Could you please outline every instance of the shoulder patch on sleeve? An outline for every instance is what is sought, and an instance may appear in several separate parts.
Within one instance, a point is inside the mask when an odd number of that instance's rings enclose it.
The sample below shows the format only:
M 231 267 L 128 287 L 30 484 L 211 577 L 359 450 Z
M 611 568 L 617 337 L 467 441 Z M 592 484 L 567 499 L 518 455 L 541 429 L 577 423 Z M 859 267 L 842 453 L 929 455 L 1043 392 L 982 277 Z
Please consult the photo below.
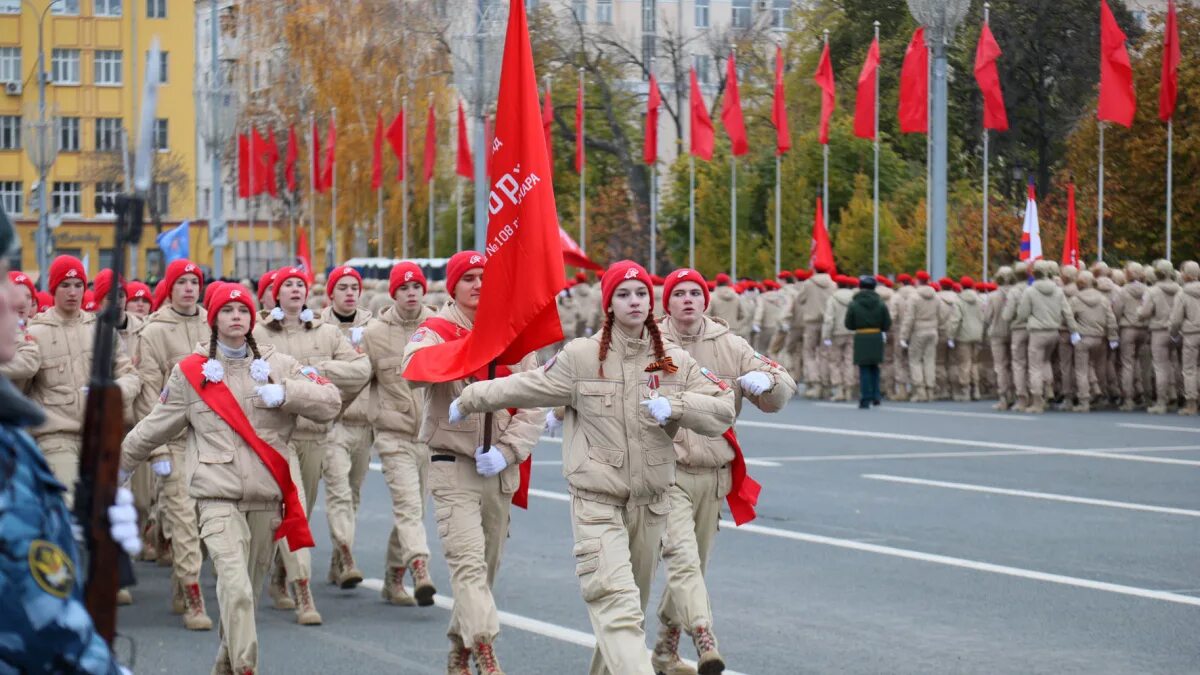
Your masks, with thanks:
M 779 363 L 773 360 L 758 352 L 754 352 L 754 358 L 771 367 L 779 369 L 783 367 Z
M 728 389 L 729 385 L 722 379 L 705 367 L 701 367 L 700 372 L 709 380 L 718 386 L 723 391 Z
M 159 402 L 165 404 L 169 399 L 170 391 L 168 386 L 164 386 L 160 393 Z
M 428 329 L 420 328 L 411 335 L 410 342 L 415 343 L 422 342 Z
M 60 599 L 66 598 L 70 592 L 75 580 L 75 569 L 73 563 L 60 546 L 49 541 L 36 539 L 31 542 L 28 553 L 28 561 L 30 574 L 39 587 L 47 593 Z
M 544 372 L 549 372 L 557 362 L 558 354 L 555 354 L 544 364 L 543 368 Z

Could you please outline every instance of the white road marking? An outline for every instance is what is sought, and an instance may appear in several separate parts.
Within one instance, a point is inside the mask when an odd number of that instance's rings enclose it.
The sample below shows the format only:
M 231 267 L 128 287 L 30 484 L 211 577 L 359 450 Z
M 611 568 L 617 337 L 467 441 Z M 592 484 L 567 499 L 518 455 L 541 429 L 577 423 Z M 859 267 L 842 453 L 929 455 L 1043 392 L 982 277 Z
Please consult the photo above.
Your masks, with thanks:
M 1010 421 L 1038 421 L 1043 418 L 1033 415 L 998 413 L 988 413 L 948 410 L 933 408 L 901 406 L 880 406 L 872 409 L 875 411 L 893 413 L 932 415 L 989 419 L 996 419 Z M 818 402 L 813 405 L 819 407 L 852 409 L 857 409 L 857 404 L 851 404 L 828 402 Z
M 775 462 L 811 462 L 834 461 L 878 460 L 899 459 L 925 459 L 1012 456 L 1035 454 L 1027 451 L 991 451 L 971 452 L 946 452 L 942 453 L 932 452 L 896 453 L 864 454 L 821 455 L 807 456 L 771 456 L 763 459 Z
M 1098 506 L 1183 516 L 1200 517 L 1200 511 L 1180 508 L 1158 506 L 1040 492 L 1002 488 L 971 484 L 878 474 L 861 474 L 864 479 L 931 487 L 936 487 L 992 494 L 1039 499 L 1086 505 Z
M 1130 423 L 1118 423 L 1117 426 L 1126 428 L 1170 431 L 1192 433 L 1200 433 L 1200 426 L 1193 427 L 1189 427 L 1165 425 Z
M 1200 461 L 1150 456 L 1137 456 L 1093 451 L 1085 449 L 1071 449 L 967 439 L 946 438 L 942 437 L 823 427 L 808 425 L 795 425 L 754 421 L 741 421 L 738 426 L 785 431 L 794 431 L 893 440 L 913 441 L 934 444 L 964 446 L 1005 450 L 1020 450 L 1029 453 L 1075 456 L 1191 466 L 1200 466 Z
M 529 632 L 590 649 L 595 649 L 596 645 L 595 637 L 588 633 L 559 625 L 503 611 L 498 611 L 499 622 L 508 627 Z M 435 606 L 450 611 L 454 605 L 453 598 L 438 594 L 433 597 Z M 361 586 L 371 590 L 380 591 L 383 586 L 383 580 L 375 578 L 367 578 L 362 581 Z M 724 671 L 730 675 L 744 675 L 728 669 Z M 695 662 L 684 659 L 690 666 L 695 667 Z M 408 588 L 411 594 L 412 589 Z
M 783 465 L 778 462 L 764 459 L 759 459 L 745 458 L 745 463 L 747 466 L 768 467 L 779 467 Z

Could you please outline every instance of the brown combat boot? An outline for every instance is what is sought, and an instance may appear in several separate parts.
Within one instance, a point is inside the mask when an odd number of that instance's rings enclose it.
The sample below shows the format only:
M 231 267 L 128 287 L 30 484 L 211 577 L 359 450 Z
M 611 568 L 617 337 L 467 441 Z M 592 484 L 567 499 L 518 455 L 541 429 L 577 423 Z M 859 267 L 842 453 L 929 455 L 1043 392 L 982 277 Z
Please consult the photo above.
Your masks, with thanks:
M 700 675 L 720 675 L 725 670 L 725 664 L 717 649 L 717 640 L 708 626 L 698 626 L 693 630 L 692 638 L 698 655 L 697 664 L 697 669 Z
M 391 567 L 381 589 L 381 597 L 390 604 L 401 606 L 416 606 L 416 601 L 403 585 L 406 569 L 405 567 Z
M 652 666 L 657 675 L 696 675 L 697 671 L 686 663 L 682 661 L 678 653 L 678 648 L 681 635 L 681 628 L 663 623 L 660 623 L 658 631 L 657 640 L 652 653 Z
M 1043 414 L 1045 411 L 1045 399 L 1041 396 L 1033 396 L 1025 411 L 1030 414 Z
M 1162 415 L 1167 413 L 1167 406 L 1165 402 L 1160 401 L 1154 405 L 1147 408 L 1146 413 L 1154 415 Z
M 448 658 L 447 669 L 447 675 L 473 675 L 470 668 L 471 658 L 471 650 L 464 645 L 457 637 L 451 637 L 451 646 Z
M 158 551 L 157 564 L 161 567 L 173 568 L 173 556 L 172 543 L 170 539 L 166 538 L 160 522 L 158 529 Z
M 410 563 L 410 567 L 414 583 L 414 593 L 418 605 L 424 607 L 433 605 L 436 589 L 428 571 L 428 559 L 422 556 L 413 559 Z
M 1188 399 L 1183 407 L 1179 409 L 1178 414 L 1182 416 L 1196 416 L 1198 413 L 1198 404 L 1196 399 Z
M 274 608 L 280 610 L 290 610 L 295 609 L 296 605 L 288 591 L 286 576 L 286 571 L 281 563 L 276 559 L 271 577 L 268 583 L 268 590 L 269 596 L 272 600 Z
M 184 589 L 186 610 L 184 616 L 184 622 L 186 629 L 194 631 L 207 631 L 212 629 L 212 622 L 206 613 L 203 597 L 198 583 L 185 584 Z
M 909 401 L 910 397 L 907 388 L 901 387 L 890 397 L 893 401 L 900 402 L 904 402 Z
M 309 579 L 297 579 L 293 584 L 293 592 L 296 609 L 297 623 L 301 625 L 321 625 L 322 619 L 315 607 L 312 595 Z
M 363 580 L 363 574 L 356 566 L 352 553 L 349 547 L 345 545 L 337 545 L 335 549 L 340 564 L 339 575 L 336 581 L 337 585 L 343 589 L 352 589 L 358 586 Z
M 472 653 L 475 662 L 478 675 L 505 675 L 499 665 L 495 654 L 493 645 L 490 640 L 478 639 L 475 643 Z
M 141 561 L 153 562 L 157 560 L 159 555 L 157 546 L 158 542 L 158 529 L 155 521 L 147 519 L 142 533 L 143 549 L 139 557 Z
M 1023 413 L 1026 412 L 1029 406 L 1028 397 L 1023 395 L 1024 396 L 1018 396 L 1016 403 L 1011 407 L 1011 411 Z
M 171 581 L 172 591 L 171 608 L 171 612 L 176 615 L 183 615 L 186 610 L 186 604 L 184 588 L 182 583 L 172 575 Z
M 337 585 L 342 571 L 342 564 L 341 559 L 340 550 L 335 544 L 331 557 L 329 569 L 327 575 L 327 582 L 332 585 Z
M 992 409 L 999 411 L 1006 411 L 1010 409 L 1010 402 L 1006 398 L 1002 397 L 992 406 Z

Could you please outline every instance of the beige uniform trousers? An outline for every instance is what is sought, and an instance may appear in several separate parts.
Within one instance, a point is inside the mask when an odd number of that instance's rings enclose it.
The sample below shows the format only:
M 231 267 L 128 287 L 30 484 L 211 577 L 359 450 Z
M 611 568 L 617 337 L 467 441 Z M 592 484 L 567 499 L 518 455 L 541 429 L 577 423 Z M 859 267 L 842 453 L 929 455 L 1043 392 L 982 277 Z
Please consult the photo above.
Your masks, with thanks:
M 281 539 L 275 544 L 278 555 L 275 563 L 284 566 L 287 582 L 294 582 L 301 579 L 306 580 L 311 578 L 311 548 L 302 548 L 294 552 L 289 550 L 286 539 Z M 297 445 L 304 443 L 313 443 L 317 441 L 291 441 L 288 445 L 287 458 L 292 479 L 296 486 L 300 502 L 304 505 L 306 517 L 310 512 L 311 498 L 307 497 L 306 487 L 303 483 Z
M 953 384 L 958 387 L 958 393 L 966 397 L 970 397 L 973 390 L 978 393 L 981 388 L 979 365 L 980 342 L 959 342 L 952 353 L 958 378 Z
M 958 381 L 958 372 L 951 352 L 945 339 L 938 336 L 934 358 L 935 364 L 935 390 L 937 398 L 949 398 L 951 391 L 951 386 Z
M 511 494 L 504 494 L 500 476 L 484 477 L 477 472 L 475 462 L 468 458 L 431 448 L 431 462 L 429 466 L 429 484 L 434 500 L 436 521 L 445 559 L 450 572 L 452 593 L 455 600 L 447 635 L 471 646 L 476 640 L 494 641 L 500 629 L 496 605 L 491 590 L 495 583 L 510 525 Z M 434 457 L 453 457 L 454 461 L 433 461 Z
M 843 387 L 847 394 L 858 384 L 857 370 L 853 364 L 853 343 L 854 337 L 850 335 L 832 337 L 832 346 L 827 349 L 831 384 L 835 387 Z
M 1106 395 L 1113 398 L 1118 398 L 1121 394 L 1121 379 L 1119 374 L 1120 354 L 1120 349 L 1114 350 L 1109 349 L 1106 354 L 1105 365 L 1107 388 Z
M 173 560 L 173 574 L 177 581 L 183 584 L 198 583 L 201 571 L 202 558 L 195 501 L 191 498 L 185 474 L 185 442 L 181 439 L 168 445 L 173 471 L 167 476 L 161 478 L 158 504 L 160 523 L 166 525 L 170 538 Z
M 1191 402 L 1196 402 L 1200 394 L 1200 350 L 1200 333 L 1189 333 L 1183 335 L 1181 351 L 1184 398 Z
M 1175 402 L 1178 397 L 1178 383 L 1179 371 L 1178 366 L 1180 353 L 1179 344 L 1172 341 L 1169 331 L 1165 330 L 1153 330 L 1150 339 L 1157 403 L 1165 405 Z
M 1030 331 L 1028 350 L 1029 386 L 1030 395 L 1034 401 L 1047 396 L 1047 385 L 1052 384 L 1052 372 L 1050 358 L 1058 343 L 1058 331 Z
M 815 387 L 828 386 L 830 382 L 830 367 L 825 354 L 821 335 L 822 327 L 822 322 L 809 322 L 804 325 L 803 345 L 804 379 L 807 387 Z
M 793 379 L 798 383 L 803 381 L 805 372 L 804 345 L 804 331 L 805 325 L 792 325 L 785 339 L 784 350 L 788 358 L 786 365 L 793 375 Z
M 911 382 L 911 376 L 909 364 L 909 355 L 908 350 L 900 345 L 898 337 L 889 336 L 889 344 L 895 344 L 891 353 L 892 367 L 894 381 L 893 390 L 888 390 L 897 393 L 907 393 Z
M 67 488 L 63 496 L 68 509 L 73 509 L 74 490 L 78 479 L 81 449 L 81 437 L 74 434 L 63 434 L 38 438 L 37 442 L 55 478 Z
M 713 620 L 710 600 L 704 578 L 708 559 L 719 528 L 721 501 L 729 492 L 731 485 L 731 472 L 729 468 L 694 468 L 677 465 L 676 482 L 667 492 L 671 507 L 663 540 L 663 559 L 667 573 L 667 584 L 659 604 L 658 615 L 660 623 L 683 628 L 690 633 L 697 626 L 712 626 Z
M 597 643 L 590 665 L 589 675 L 654 675 L 645 641 L 644 616 L 662 545 L 670 503 L 666 495 L 658 502 L 643 506 L 614 506 L 573 497 L 571 511 L 577 574 Z
M 325 503 L 331 538 L 336 546 L 344 546 L 349 549 L 353 548 L 360 488 L 368 469 L 372 444 L 372 428 L 368 425 L 350 425 L 338 423 L 334 428 L 329 449 L 326 455 L 322 473 L 325 484 Z
M 1056 355 L 1057 359 L 1056 368 L 1058 372 L 1059 394 L 1068 398 L 1078 395 L 1082 398 L 1086 398 L 1087 392 L 1079 393 L 1076 387 L 1077 380 L 1074 370 L 1075 359 L 1073 347 L 1070 342 L 1070 332 L 1060 330 Z
M 999 399 L 1011 402 L 1014 398 L 1012 374 L 1013 374 L 1009 348 L 1010 338 L 991 338 L 990 342 L 992 361 L 996 379 L 997 395 Z
M 282 522 L 278 504 L 258 510 L 240 511 L 237 502 L 221 500 L 201 500 L 199 507 L 200 535 L 213 561 L 220 618 L 220 634 L 221 644 L 214 673 L 223 672 L 221 661 L 227 660 L 234 672 L 258 672 L 258 645 L 255 620 L 255 610 L 262 585 L 270 565 L 275 531 Z
M 1015 393 L 1018 398 L 1026 398 L 1030 395 L 1028 358 L 1029 332 L 1025 329 L 1018 329 L 1014 328 L 1011 333 L 1011 360 L 1013 385 Z
M 1073 366 L 1075 381 L 1074 390 L 1081 403 L 1087 403 L 1090 399 L 1093 391 L 1103 392 L 1107 389 L 1106 374 L 1104 364 L 1109 350 L 1106 338 L 1098 336 L 1083 336 L 1079 344 L 1074 346 L 1074 361 Z
M 1133 401 L 1136 396 L 1147 392 L 1149 388 L 1142 380 L 1140 364 L 1145 352 L 1150 349 L 1149 340 L 1149 332 L 1146 328 L 1128 327 L 1120 328 L 1120 359 L 1121 393 L 1125 401 Z
M 911 382 L 914 387 L 925 387 L 929 389 L 928 393 L 932 396 L 935 379 L 935 361 L 938 338 L 936 333 L 914 333 L 911 337 L 908 349 L 908 360 Z
M 425 490 L 429 468 L 429 450 L 426 446 L 396 432 L 381 431 L 376 435 L 375 448 L 381 460 L 383 474 L 392 498 L 393 510 L 393 525 L 388 539 L 386 569 L 397 567 L 409 567 L 412 560 L 418 556 L 428 557 L 430 553 L 423 518 L 425 510 Z
M 130 489 L 134 497 L 134 503 L 138 513 L 140 526 L 143 533 L 152 515 L 152 508 L 156 498 L 155 476 L 149 463 L 142 463 L 134 471 L 130 481 Z

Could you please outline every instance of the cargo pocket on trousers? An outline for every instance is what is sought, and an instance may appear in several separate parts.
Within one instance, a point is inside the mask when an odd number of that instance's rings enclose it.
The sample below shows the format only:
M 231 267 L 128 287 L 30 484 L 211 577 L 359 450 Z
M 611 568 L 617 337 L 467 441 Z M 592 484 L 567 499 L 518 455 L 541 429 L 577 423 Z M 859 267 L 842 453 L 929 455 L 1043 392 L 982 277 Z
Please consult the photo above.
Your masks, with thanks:
M 213 556 L 224 554 L 228 552 L 224 541 L 225 537 L 220 536 L 226 529 L 228 519 L 232 516 L 232 506 L 228 510 L 222 509 L 216 509 L 214 513 L 210 511 L 199 525 L 199 536 L 201 541 Z
M 438 536 L 443 540 L 444 546 L 448 546 L 445 541 L 449 534 L 450 526 L 450 521 L 453 511 L 453 506 L 437 506 L 435 512 L 435 518 L 437 525 Z
M 603 580 L 599 572 L 601 542 L 600 538 L 585 538 L 574 545 L 573 552 L 576 559 L 576 574 L 579 579 L 582 596 L 585 602 L 592 602 L 604 594 Z

